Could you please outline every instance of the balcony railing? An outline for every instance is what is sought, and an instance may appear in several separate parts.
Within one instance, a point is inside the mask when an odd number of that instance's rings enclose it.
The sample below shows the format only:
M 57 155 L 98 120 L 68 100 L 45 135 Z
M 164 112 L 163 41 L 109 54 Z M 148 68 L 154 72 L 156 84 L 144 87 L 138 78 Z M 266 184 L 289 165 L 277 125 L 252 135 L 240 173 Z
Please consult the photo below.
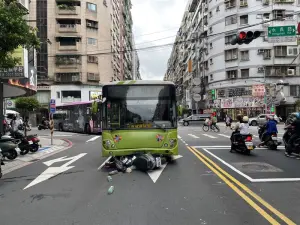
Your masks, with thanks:
M 70 6 L 64 5 L 61 5 L 57 6 L 57 14 L 60 15 L 79 15 L 80 13 L 80 7 L 78 6 Z
M 59 43 L 59 47 L 58 50 L 63 51 L 78 51 L 79 49 L 79 43 L 76 43 L 76 45 L 60 45 Z
M 80 32 L 80 25 L 74 24 L 59 24 L 57 25 L 58 29 L 58 32 L 63 33 L 76 33 Z
M 55 82 L 60 83 L 74 83 L 81 82 L 81 77 L 80 73 L 57 73 L 55 76 Z

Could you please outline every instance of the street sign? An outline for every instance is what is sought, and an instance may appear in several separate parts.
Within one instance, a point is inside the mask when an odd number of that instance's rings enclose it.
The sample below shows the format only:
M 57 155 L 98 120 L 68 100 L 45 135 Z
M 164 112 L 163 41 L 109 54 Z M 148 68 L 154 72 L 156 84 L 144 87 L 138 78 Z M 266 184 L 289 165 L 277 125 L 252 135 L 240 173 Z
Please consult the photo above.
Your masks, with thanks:
M 200 94 L 195 93 L 194 95 L 193 93 L 193 99 L 197 102 L 201 100 L 201 98 Z
M 55 99 L 51 99 L 50 102 L 50 113 L 53 114 L 56 112 L 56 104 Z
M 287 26 L 269 26 L 268 29 L 268 42 L 271 43 L 289 42 L 293 42 L 296 41 L 296 29 L 295 25 L 291 25 Z
M 193 93 L 200 93 L 201 89 L 202 88 L 195 86 L 197 87 L 193 87 L 192 90 Z

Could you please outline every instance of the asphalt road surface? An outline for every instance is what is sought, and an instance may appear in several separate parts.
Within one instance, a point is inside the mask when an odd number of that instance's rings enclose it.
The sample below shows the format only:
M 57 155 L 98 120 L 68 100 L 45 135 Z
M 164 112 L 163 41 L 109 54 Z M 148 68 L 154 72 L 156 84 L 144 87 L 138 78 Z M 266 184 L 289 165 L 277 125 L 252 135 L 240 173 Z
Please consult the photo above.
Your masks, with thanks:
M 255 149 L 250 156 L 237 153 L 229 153 L 230 142 L 229 137 L 232 131 L 226 130 L 222 125 L 220 133 L 210 132 L 203 132 L 201 127 L 179 127 L 179 135 L 180 157 L 173 163 L 168 165 L 162 170 L 147 174 L 135 170 L 131 173 L 118 174 L 113 176 L 112 182 L 107 182 L 107 172 L 96 169 L 106 160 L 101 157 L 101 137 L 92 135 L 75 134 L 63 132 L 55 132 L 55 138 L 65 138 L 73 142 L 73 147 L 44 159 L 7 174 L 0 181 L 0 212 L 1 224 L 6 225 L 69 225 L 73 224 L 92 225 L 145 225 L 149 224 L 162 225 L 228 224 L 232 225 L 251 224 L 296 224 L 300 222 L 300 188 L 299 159 L 285 157 L 283 148 L 273 151 L 265 149 Z M 107 195 L 107 190 L 112 184 L 115 189 L 112 195 Z M 40 131 L 39 135 L 45 137 L 49 136 L 49 131 Z M 257 136 L 257 128 L 251 127 L 251 132 Z M 280 129 L 278 136 L 282 136 L 284 130 Z M 257 137 L 255 143 L 259 142 Z

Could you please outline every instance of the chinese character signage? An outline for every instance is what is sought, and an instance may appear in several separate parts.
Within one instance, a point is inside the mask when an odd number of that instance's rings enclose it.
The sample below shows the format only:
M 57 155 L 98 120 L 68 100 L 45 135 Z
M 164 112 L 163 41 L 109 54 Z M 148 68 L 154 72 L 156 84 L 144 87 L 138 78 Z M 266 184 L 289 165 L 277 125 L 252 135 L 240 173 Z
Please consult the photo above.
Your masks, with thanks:
M 34 91 L 38 90 L 37 89 L 37 72 L 35 68 L 34 67 L 30 67 L 28 72 L 29 76 L 28 78 L 21 77 L 20 79 L 10 79 L 8 80 L 8 84 L 25 88 L 30 89 Z
M 102 91 L 90 91 L 90 101 L 93 100 L 99 99 L 100 101 L 102 98 Z
M 255 97 L 263 97 L 265 94 L 265 86 L 262 84 L 258 84 L 260 85 L 253 85 L 252 90 L 252 96 Z
M 245 87 L 241 88 L 232 88 L 228 89 L 228 97 L 234 97 L 247 96 L 251 96 L 252 93 L 251 88 L 251 87 Z
M 15 50 L 12 55 L 14 58 L 18 58 L 19 59 L 19 63 L 15 67 L 7 69 L 3 68 L 0 68 L 0 78 L 3 79 L 9 79 L 16 78 L 14 79 L 23 78 L 28 78 L 28 51 L 21 46 Z

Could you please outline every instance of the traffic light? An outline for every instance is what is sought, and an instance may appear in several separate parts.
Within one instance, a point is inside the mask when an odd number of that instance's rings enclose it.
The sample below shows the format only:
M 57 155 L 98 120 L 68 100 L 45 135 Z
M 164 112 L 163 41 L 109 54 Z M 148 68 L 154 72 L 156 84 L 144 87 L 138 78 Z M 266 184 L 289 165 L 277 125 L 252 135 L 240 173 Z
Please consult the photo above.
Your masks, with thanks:
M 272 105 L 270 110 L 272 115 L 273 113 L 274 115 L 275 111 L 274 105 Z
M 216 93 L 215 89 L 212 89 L 211 92 L 213 101 L 214 100 L 216 99 Z
M 231 45 L 240 44 L 238 45 L 244 44 L 248 44 L 254 40 L 255 39 L 259 37 L 260 37 L 261 33 L 261 31 L 253 31 L 255 32 L 250 31 L 246 32 L 242 31 L 240 32 L 236 35 L 237 36 L 233 38 L 231 42 Z

